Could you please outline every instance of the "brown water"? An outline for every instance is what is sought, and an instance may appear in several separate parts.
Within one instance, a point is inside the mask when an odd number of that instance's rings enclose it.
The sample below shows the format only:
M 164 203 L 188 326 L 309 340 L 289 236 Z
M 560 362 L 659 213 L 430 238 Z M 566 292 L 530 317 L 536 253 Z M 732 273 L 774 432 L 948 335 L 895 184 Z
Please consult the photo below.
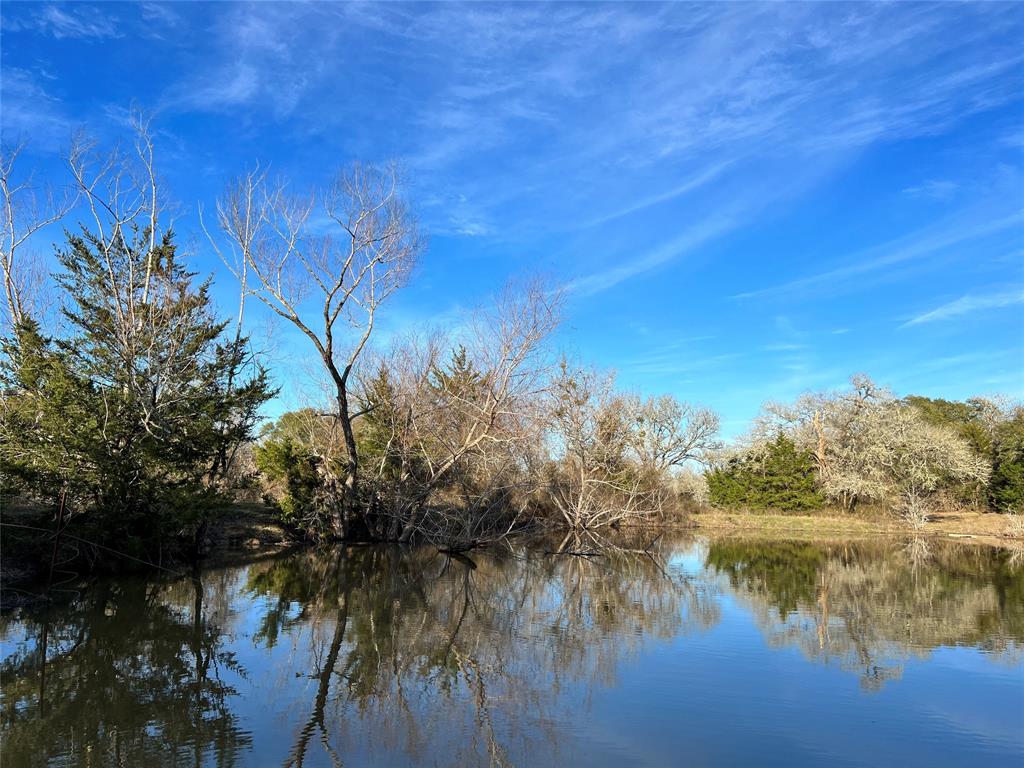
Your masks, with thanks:
M 1024 765 L 1024 561 L 1009 551 L 933 542 L 800 543 L 681 539 L 657 542 L 656 555 L 612 550 L 591 558 L 545 555 L 550 544 L 519 542 L 474 554 L 472 561 L 452 560 L 430 548 L 363 547 L 299 553 L 239 567 L 211 568 L 177 579 L 124 578 L 95 583 L 45 610 L 23 609 L 2 619 L 2 766 L 39 765 L 523 765 L 912 765 Z

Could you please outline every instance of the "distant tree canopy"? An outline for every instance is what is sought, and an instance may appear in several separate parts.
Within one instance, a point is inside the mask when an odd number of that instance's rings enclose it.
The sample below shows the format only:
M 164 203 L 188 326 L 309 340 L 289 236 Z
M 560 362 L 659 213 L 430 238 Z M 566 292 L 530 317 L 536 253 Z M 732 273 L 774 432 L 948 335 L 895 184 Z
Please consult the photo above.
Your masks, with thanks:
M 863 501 L 888 506 L 916 524 L 926 521 L 930 511 L 946 504 L 988 506 L 998 511 L 1016 511 L 1024 497 L 1022 455 L 1022 408 L 979 398 L 959 402 L 912 396 L 900 400 L 862 375 L 856 375 L 846 390 L 804 394 L 792 403 L 768 403 L 753 427 L 750 452 L 719 464 L 707 475 L 712 499 L 716 504 L 757 506 L 797 478 L 803 478 L 823 500 L 850 510 Z M 780 435 L 791 443 L 793 454 L 785 443 L 779 443 Z M 779 463 L 763 466 L 770 459 Z
M 1004 406 L 984 398 L 973 398 L 963 402 L 914 396 L 909 396 L 904 401 L 917 409 L 929 423 L 953 430 L 969 443 L 973 450 L 989 462 L 992 470 L 987 484 L 978 485 L 978 493 L 997 511 L 1024 511 L 1024 409 L 1020 406 Z
M 791 511 L 821 508 L 826 502 L 819 489 L 813 457 L 810 451 L 798 449 L 792 440 L 779 433 L 773 440 L 728 459 L 708 471 L 707 478 L 710 502 L 715 506 L 758 509 L 774 509 Z

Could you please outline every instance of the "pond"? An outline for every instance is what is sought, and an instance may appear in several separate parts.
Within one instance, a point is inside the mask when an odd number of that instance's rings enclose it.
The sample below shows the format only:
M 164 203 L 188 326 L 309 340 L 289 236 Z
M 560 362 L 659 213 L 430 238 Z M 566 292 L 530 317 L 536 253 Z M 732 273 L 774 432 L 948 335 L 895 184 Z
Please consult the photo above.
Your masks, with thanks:
M 549 554 L 558 542 L 512 542 L 453 559 L 432 548 L 360 547 L 302 551 L 239 566 L 211 567 L 176 578 L 125 577 L 92 583 L 45 609 L 21 608 L 1 618 L 3 767 L 39 765 L 467 766 L 892 765 L 1024 765 L 1024 558 L 1017 552 L 938 541 L 776 541 L 680 537 L 585 547 L 586 555 Z

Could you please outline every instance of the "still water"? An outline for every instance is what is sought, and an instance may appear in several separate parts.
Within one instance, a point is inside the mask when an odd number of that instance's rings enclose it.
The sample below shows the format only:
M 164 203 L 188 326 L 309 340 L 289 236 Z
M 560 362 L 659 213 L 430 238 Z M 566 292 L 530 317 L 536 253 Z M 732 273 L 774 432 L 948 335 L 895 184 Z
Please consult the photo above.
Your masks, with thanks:
M 362 547 L 302 552 L 240 566 L 210 568 L 172 579 L 124 578 L 92 584 L 48 609 L 22 609 L 0 618 L 3 768 L 23 765 L 560 766 L 813 765 L 1024 766 L 1024 557 L 1009 551 L 923 540 L 812 543 L 683 538 L 657 542 L 649 556 L 641 543 L 588 557 L 547 554 L 551 544 L 519 541 L 453 560 L 431 548 Z

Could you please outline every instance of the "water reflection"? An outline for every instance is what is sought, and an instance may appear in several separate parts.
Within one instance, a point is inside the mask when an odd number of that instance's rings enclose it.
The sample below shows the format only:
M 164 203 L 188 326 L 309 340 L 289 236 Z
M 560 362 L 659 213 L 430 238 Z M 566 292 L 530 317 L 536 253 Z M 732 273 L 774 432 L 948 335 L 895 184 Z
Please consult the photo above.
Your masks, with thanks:
M 231 708 L 237 691 L 224 681 L 224 672 L 241 672 L 230 648 L 223 644 L 219 626 L 230 585 L 223 577 L 204 580 L 198 576 L 158 587 L 138 580 L 99 583 L 76 599 L 4 625 L 4 660 L 0 670 L 3 694 L 3 760 L 4 766 L 41 764 L 47 756 L 66 755 L 70 764 L 152 765 L 201 763 L 205 755 L 223 766 L 235 765 L 251 743 Z
M 409 552 L 394 548 L 363 548 L 332 554 L 310 553 L 251 571 L 247 589 L 270 600 L 255 636 L 271 648 L 283 633 L 307 636 L 312 663 L 307 675 L 317 683 L 307 717 L 291 750 L 287 765 L 302 765 L 313 743 L 333 757 L 352 748 L 364 732 L 416 762 L 443 755 L 454 764 L 509 763 L 508 744 L 523 748 L 539 740 L 555 748 L 562 692 L 575 683 L 612 685 L 617 663 L 652 638 L 669 639 L 691 625 L 708 626 L 714 622 L 715 606 L 702 586 L 663 572 L 655 559 L 610 550 L 601 558 L 532 556 L 528 550 L 497 552 L 471 561 L 448 558 L 428 549 Z M 361 727 L 349 732 L 354 715 Z
M 551 544 L 522 543 L 454 560 L 429 548 L 358 547 L 296 554 L 239 568 L 210 569 L 170 583 L 130 579 L 101 583 L 48 610 L 23 610 L 2 619 L 3 765 L 153 765 L 530 764 L 646 762 L 639 753 L 617 754 L 601 746 L 612 738 L 600 725 L 608 710 L 658 718 L 717 698 L 747 696 L 728 679 L 656 681 L 639 698 L 631 692 L 650 666 L 672 669 L 672 659 L 713 660 L 714 654 L 753 655 L 754 648 L 717 643 L 725 618 L 753 623 L 772 648 L 798 647 L 806 659 L 851 670 L 872 690 L 899 676 L 905 662 L 942 646 L 971 646 L 1006 664 L 1017 665 L 1024 632 L 1024 573 L 1005 551 L 983 548 L 895 543 L 706 542 L 680 539 L 650 548 L 632 541 L 594 554 L 550 555 Z M 675 748 L 685 728 L 676 724 L 652 734 L 666 749 Z
M 1014 567 L 1011 551 L 951 544 L 938 545 L 919 538 L 898 546 L 891 542 L 821 543 L 720 541 L 710 545 L 706 560 L 709 570 L 726 575 L 736 596 L 746 603 L 771 645 L 799 647 L 808 658 L 835 663 L 860 675 L 863 686 L 878 690 L 887 680 L 900 677 L 903 661 L 912 656 L 921 657 L 941 646 L 970 645 L 1018 664 L 1024 629 L 1024 570 Z

